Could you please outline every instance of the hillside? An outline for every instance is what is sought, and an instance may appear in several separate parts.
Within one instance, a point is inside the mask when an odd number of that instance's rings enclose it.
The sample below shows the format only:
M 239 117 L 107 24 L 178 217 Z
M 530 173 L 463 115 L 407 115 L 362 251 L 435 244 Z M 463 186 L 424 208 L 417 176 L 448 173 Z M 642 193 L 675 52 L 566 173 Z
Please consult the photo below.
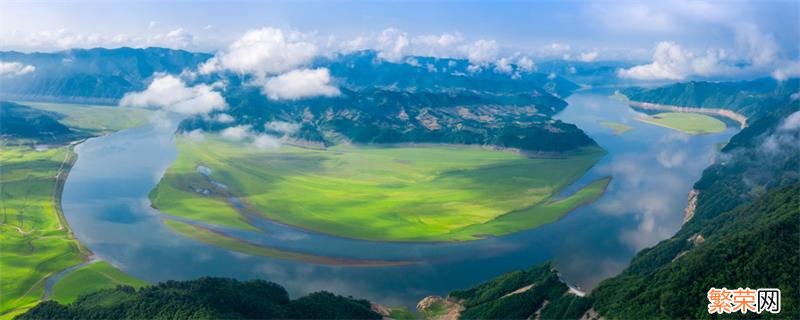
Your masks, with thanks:
M 800 79 L 792 79 L 785 81 L 778 81 L 771 78 L 764 78 L 748 81 L 715 82 L 693 81 L 652 88 L 633 87 L 620 91 L 631 100 L 641 102 L 687 107 L 708 108 L 721 108 L 731 110 L 749 117 L 757 116 L 768 112 L 775 105 L 788 103 L 791 99 L 791 95 L 800 91 Z
M 15 319 L 224 319 L 381 319 L 380 315 L 371 310 L 370 302 L 336 295 L 326 292 L 317 292 L 292 300 L 284 288 L 274 283 L 261 280 L 240 281 L 232 279 L 218 278 L 203 278 L 191 281 L 170 281 L 137 289 L 127 286 L 119 286 L 114 289 L 107 289 L 83 296 L 73 303 L 65 305 L 50 301 L 41 304 Z
M 711 286 L 722 287 L 780 288 L 782 292 L 783 310 L 779 317 L 790 318 L 800 317 L 800 287 L 800 264 L 798 250 L 800 207 L 800 148 L 797 142 L 798 129 L 795 123 L 786 120 L 790 114 L 796 117 L 799 109 L 798 100 L 787 104 L 779 105 L 733 137 L 723 149 L 715 164 L 706 169 L 694 188 L 699 193 L 694 213 L 675 236 L 639 253 L 621 275 L 605 280 L 591 293 L 596 302 L 594 307 L 600 314 L 609 318 L 698 318 L 707 316 L 705 293 Z
M 0 136 L 9 138 L 22 139 L 29 139 L 52 140 L 73 132 L 58 120 L 60 115 L 56 113 L 37 109 L 11 102 L 4 101 L 0 101 Z

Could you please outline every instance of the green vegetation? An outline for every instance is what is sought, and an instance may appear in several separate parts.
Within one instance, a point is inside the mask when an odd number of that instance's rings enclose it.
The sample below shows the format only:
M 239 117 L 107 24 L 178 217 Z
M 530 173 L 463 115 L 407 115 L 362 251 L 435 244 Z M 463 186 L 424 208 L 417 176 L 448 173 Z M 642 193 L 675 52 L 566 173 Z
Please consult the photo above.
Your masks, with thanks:
M 68 141 L 144 123 L 148 111 L 100 107 L 87 107 L 71 105 L 30 103 L 36 108 L 9 102 L 0 102 L 2 106 L 2 135 L 12 138 L 0 146 L 0 261 L 0 318 L 10 318 L 38 303 L 44 295 L 46 279 L 59 271 L 81 263 L 88 254 L 72 236 L 60 209 L 61 190 L 75 157 L 70 146 L 62 146 Z M 82 272 L 82 282 L 89 286 L 84 290 L 92 290 L 105 279 L 92 279 L 102 274 Z M 36 150 L 23 144 L 54 143 L 63 145 L 43 150 Z M 79 287 L 72 288 L 81 292 Z
M 24 147 L 0 147 L 0 215 L 0 271 L 0 291 L 2 295 L 0 302 L 0 318 L 9 318 L 13 315 L 36 304 L 43 296 L 45 279 L 56 272 L 81 262 L 84 258 L 80 247 L 65 228 L 55 204 L 59 179 L 65 179 L 65 172 L 70 166 L 73 154 L 67 147 L 55 148 L 43 151 L 37 151 Z
M 633 127 L 623 124 L 610 121 L 602 120 L 601 119 L 600 124 L 608 128 L 613 130 L 614 134 L 619 135 L 621 135 L 633 129 Z
M 71 272 L 58 281 L 54 287 L 52 299 L 61 303 L 68 304 L 74 301 L 80 296 L 102 289 L 113 288 L 119 285 L 125 285 L 135 287 L 141 287 L 147 283 L 125 274 L 108 263 L 103 261 L 98 261 L 82 267 Z
M 449 298 L 458 300 L 466 308 L 462 311 L 460 319 L 528 319 L 535 318 L 535 313 L 540 312 L 541 318 L 548 319 L 579 318 L 591 306 L 591 300 L 577 296 L 569 292 L 569 288 L 559 280 L 557 274 L 550 263 L 545 263 L 523 271 L 518 271 L 506 274 L 470 289 L 450 293 Z
M 319 264 L 334 265 L 361 266 L 383 266 L 407 264 L 411 262 L 401 261 L 361 260 L 340 258 L 320 256 L 271 248 L 255 244 L 221 234 L 205 228 L 174 220 L 164 220 L 165 225 L 175 232 L 210 245 L 221 247 L 226 249 L 251 255 L 261 256 Z
M 380 315 L 371 310 L 370 302 L 349 297 L 344 297 L 325 292 L 316 292 L 292 301 L 284 288 L 274 283 L 261 280 L 240 281 L 232 279 L 216 278 L 203 278 L 192 281 L 170 281 L 137 289 L 127 286 L 120 286 L 114 289 L 105 289 L 81 297 L 71 304 L 65 305 L 51 301 L 42 303 L 17 319 L 131 319 L 382 319 Z
M 624 89 L 620 94 L 629 98 L 634 101 L 654 103 L 658 104 L 700 108 L 722 108 L 734 111 L 748 117 L 759 117 L 770 112 L 777 105 L 781 105 L 792 102 L 791 95 L 800 90 L 800 79 L 795 78 L 784 81 L 779 81 L 769 77 L 748 81 L 712 82 L 700 81 L 692 81 L 651 88 L 641 88 L 635 87 Z
M 638 117 L 637 120 L 647 123 L 672 129 L 689 134 L 700 134 L 721 132 L 725 130 L 725 123 L 713 117 L 701 114 L 692 113 L 667 112 L 649 116 Z
M 724 162 L 718 162 L 706 169 L 694 188 L 699 193 L 694 215 L 675 236 L 639 253 L 619 276 L 605 280 L 591 293 L 595 301 L 594 308 L 604 317 L 613 319 L 652 318 L 708 318 L 706 293 L 710 287 L 722 287 L 779 288 L 782 293 L 782 312 L 776 315 L 761 313 L 760 318 L 772 318 L 800 319 L 800 278 L 797 241 L 800 237 L 800 211 L 797 206 L 800 201 L 800 175 L 796 172 L 800 164 L 800 147 L 797 143 L 796 132 L 788 131 L 783 120 L 789 115 L 800 110 L 799 102 L 795 101 L 789 104 L 772 105 L 769 114 L 763 114 L 730 140 L 722 150 Z M 729 318 L 752 318 L 753 314 L 735 313 Z
M 95 135 L 106 134 L 115 131 L 140 126 L 146 124 L 149 119 L 151 111 L 143 109 L 79 104 L 52 103 L 34 102 L 18 102 L 24 105 L 62 115 L 64 117 L 59 121 L 69 127 Z
M 193 141 L 187 138 L 178 138 L 179 157 L 150 196 L 152 203 L 165 213 L 199 221 L 233 227 L 246 228 L 246 221 L 228 201 L 231 196 L 240 198 L 248 211 L 258 212 L 268 218 L 292 225 L 340 236 L 372 240 L 407 241 L 447 241 L 472 240 L 487 235 L 501 235 L 536 227 L 553 221 L 578 206 L 597 198 L 604 189 L 607 179 L 598 180 L 569 198 L 553 201 L 551 197 L 584 174 L 604 154 L 594 149 L 561 158 L 527 158 L 516 153 L 450 146 L 426 147 L 366 147 L 336 146 L 323 151 L 284 146 L 279 150 L 263 151 L 238 143 L 227 142 L 217 137 L 207 137 L 202 141 Z M 198 172 L 198 166 L 210 168 L 210 174 Z
M 411 320 L 418 319 L 417 315 L 410 311 L 408 308 L 404 307 L 399 307 L 397 308 L 392 308 L 390 311 L 389 318 L 397 320 Z
M 781 290 L 781 313 L 774 315 L 762 313 L 759 318 L 774 318 L 797 319 L 800 315 L 800 286 L 800 278 L 797 251 L 797 242 L 800 237 L 800 212 L 797 207 L 800 202 L 800 184 L 773 191 L 756 201 L 720 215 L 700 226 L 685 228 L 676 236 L 640 253 L 628 268 L 621 275 L 603 282 L 592 294 L 596 301 L 595 307 L 601 315 L 614 319 L 653 318 L 708 318 L 706 293 L 711 287 L 744 288 L 777 288 Z M 753 313 L 744 314 L 734 313 L 729 318 L 753 318 Z M 700 235 L 705 240 L 699 241 L 693 235 Z
M 57 141 L 66 137 L 76 136 L 72 131 L 57 120 L 58 114 L 53 113 L 10 102 L 0 101 L 0 138 L 11 138 L 15 140 L 16 144 L 27 142 L 35 142 L 39 140 L 50 142 Z

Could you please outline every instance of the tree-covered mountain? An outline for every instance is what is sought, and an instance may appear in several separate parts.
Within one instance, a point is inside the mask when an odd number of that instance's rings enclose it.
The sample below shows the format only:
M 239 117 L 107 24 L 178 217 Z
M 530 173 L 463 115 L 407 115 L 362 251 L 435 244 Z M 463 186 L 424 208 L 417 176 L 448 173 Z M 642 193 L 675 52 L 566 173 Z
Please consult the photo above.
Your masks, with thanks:
M 503 148 L 515 148 L 537 152 L 562 152 L 596 145 L 594 141 L 574 125 L 555 120 L 549 117 L 567 106 L 564 101 L 544 92 L 524 93 L 496 93 L 457 89 L 438 91 L 410 91 L 379 88 L 363 88 L 357 91 L 343 88 L 341 96 L 282 101 L 268 100 L 257 88 L 229 85 L 224 94 L 230 107 L 225 113 L 233 117 L 233 122 L 220 122 L 218 117 L 197 116 L 182 122 L 181 130 L 188 131 L 199 129 L 213 131 L 236 125 L 249 125 L 253 131 L 264 132 L 292 139 L 317 142 L 328 146 L 345 141 L 357 143 L 445 143 L 495 146 Z M 294 124 L 298 128 L 289 132 L 275 132 L 263 124 L 276 121 Z
M 372 50 L 317 59 L 311 66 L 328 68 L 342 94 L 334 97 L 317 97 L 294 100 L 268 100 L 248 76 L 230 73 L 201 75 L 192 82 L 207 84 L 221 79 L 226 84 L 221 90 L 229 108 L 221 119 L 219 114 L 190 118 L 181 125 L 182 130 L 204 129 L 213 131 L 236 125 L 249 125 L 251 131 L 270 133 L 298 141 L 330 145 L 346 141 L 356 143 L 446 143 L 480 145 L 527 150 L 534 152 L 558 153 L 596 145 L 594 141 L 573 125 L 554 120 L 550 117 L 564 108 L 567 103 L 556 96 L 567 96 L 579 86 L 560 77 L 534 72 L 512 65 L 502 72 L 488 65 L 475 68 L 467 60 L 412 57 L 401 63 L 383 61 Z M 177 74 L 194 69 L 212 56 L 206 54 L 157 48 L 137 49 L 136 48 L 71 50 L 54 53 L 38 53 L 0 52 L 0 60 L 18 62 L 35 67 L 35 72 L 0 78 L 0 96 L 116 103 L 125 93 L 143 90 L 157 73 Z M 290 132 L 271 132 L 264 124 L 276 121 L 287 122 L 298 128 Z
M 6 138 L 47 140 L 73 133 L 70 129 L 59 122 L 60 115 L 56 113 L 33 108 L 15 103 L 4 101 L 0 101 L 0 137 Z
M 226 278 L 202 278 L 190 281 L 169 281 L 137 289 L 126 286 L 103 290 L 83 296 L 69 305 L 64 305 L 51 301 L 42 303 L 15 319 L 226 319 L 381 319 L 380 315 L 372 310 L 369 301 L 340 296 L 325 292 L 317 292 L 292 300 L 284 288 L 274 283 L 261 280 L 240 281 Z
M 212 56 L 208 54 L 161 48 L 149 48 L 143 49 L 123 48 L 113 49 L 95 48 L 93 49 L 74 49 L 51 53 L 24 53 L 12 51 L 0 52 L 0 61 L 17 62 L 35 67 L 34 72 L 8 77 L 0 77 L 0 95 L 6 98 L 69 101 L 73 100 L 99 102 L 113 104 L 126 93 L 143 89 L 155 73 L 179 74 L 186 69 L 192 69 Z
M 714 82 L 700 81 L 693 81 L 652 88 L 633 87 L 620 91 L 631 100 L 635 101 L 686 107 L 713 108 L 729 109 L 748 117 L 755 117 L 768 112 L 776 105 L 790 103 L 793 94 L 800 92 L 800 79 L 795 78 L 784 81 L 778 81 L 772 78 L 763 78 L 749 81 Z
M 435 91 L 459 89 L 483 92 L 508 93 L 521 92 L 534 92 L 538 89 L 542 89 L 551 94 L 564 98 L 579 88 L 578 85 L 562 77 L 532 70 L 525 70 L 515 65 L 508 65 L 505 70 L 500 70 L 494 65 L 478 66 L 472 65 L 468 60 L 462 59 L 423 57 L 410 57 L 399 63 L 390 62 L 381 60 L 375 51 L 362 51 L 354 53 L 321 59 L 315 65 L 329 68 L 332 76 L 345 80 L 347 85 L 353 89 L 373 87 L 391 88 L 397 90 L 422 91 Z
M 800 252 L 800 223 L 800 146 L 798 142 L 800 101 L 796 99 L 789 103 L 775 106 L 731 139 L 713 165 L 706 169 L 694 188 L 699 193 L 694 213 L 677 234 L 653 247 L 640 252 L 621 275 L 603 281 L 590 295 L 596 300 L 594 307 L 600 314 L 609 318 L 699 318 L 708 316 L 706 294 L 710 287 L 745 288 L 780 288 L 782 293 L 782 311 L 777 318 L 800 318 Z M 745 317 L 741 314 L 731 317 Z

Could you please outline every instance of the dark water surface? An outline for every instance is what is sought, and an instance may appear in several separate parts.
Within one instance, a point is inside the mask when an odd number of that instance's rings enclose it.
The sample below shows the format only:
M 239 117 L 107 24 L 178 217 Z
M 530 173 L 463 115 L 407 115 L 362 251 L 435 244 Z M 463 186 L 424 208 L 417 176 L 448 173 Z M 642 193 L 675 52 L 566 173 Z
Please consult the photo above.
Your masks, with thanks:
M 578 125 L 609 153 L 565 194 L 573 191 L 597 178 L 609 175 L 613 177 L 605 195 L 593 204 L 575 210 L 556 222 L 536 229 L 503 237 L 463 243 L 417 244 L 385 243 L 344 239 L 304 231 L 263 220 L 256 223 L 265 233 L 219 229 L 224 232 L 249 241 L 282 249 L 349 258 L 423 261 L 417 264 L 391 267 L 359 267 L 325 266 L 245 255 L 206 245 L 173 233 L 163 225 L 161 213 L 151 207 L 147 195 L 176 156 L 173 138 L 174 125 L 154 124 L 88 140 L 76 148 L 79 157 L 66 182 L 62 202 L 66 217 L 79 240 L 92 250 L 97 258 L 105 260 L 134 276 L 152 282 L 170 279 L 191 279 L 203 276 L 225 276 L 243 279 L 262 278 L 282 284 L 294 296 L 321 289 L 369 299 L 388 305 L 412 305 L 425 296 L 466 288 L 506 272 L 524 268 L 546 260 L 553 260 L 566 280 L 585 289 L 591 289 L 601 280 L 622 271 L 636 252 L 674 234 L 681 224 L 689 190 L 716 154 L 719 143 L 728 141 L 736 130 L 730 129 L 718 134 L 692 136 L 635 121 L 636 113 L 622 103 L 607 98 L 609 93 L 581 92 L 567 99 L 570 105 L 556 118 Z M 600 125 L 599 120 L 615 121 L 635 128 L 621 136 Z

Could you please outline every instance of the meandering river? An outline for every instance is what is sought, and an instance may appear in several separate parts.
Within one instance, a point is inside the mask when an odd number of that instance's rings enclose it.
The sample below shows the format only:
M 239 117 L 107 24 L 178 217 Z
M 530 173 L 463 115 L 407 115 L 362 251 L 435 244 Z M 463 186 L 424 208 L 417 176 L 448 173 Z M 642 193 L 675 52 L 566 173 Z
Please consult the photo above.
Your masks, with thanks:
M 572 212 L 556 222 L 536 229 L 503 237 L 463 243 L 413 244 L 372 242 L 338 238 L 304 231 L 263 220 L 256 223 L 264 233 L 222 230 L 248 241 L 286 250 L 356 259 L 414 260 L 420 263 L 400 266 L 366 267 L 328 266 L 246 255 L 207 245 L 171 232 L 162 222 L 163 215 L 151 207 L 147 195 L 177 155 L 173 139 L 174 125 L 163 122 L 91 139 L 76 147 L 78 158 L 66 182 L 62 199 L 64 213 L 77 238 L 99 258 L 107 261 L 133 276 L 152 282 L 170 279 L 191 279 L 203 276 L 225 276 L 243 279 L 262 278 L 284 285 L 294 296 L 321 289 L 366 298 L 388 305 L 413 305 L 423 297 L 469 287 L 503 273 L 528 267 L 546 260 L 553 260 L 566 280 L 584 289 L 591 289 L 601 280 L 622 271 L 636 252 L 674 234 L 680 226 L 689 191 L 704 169 L 711 163 L 720 143 L 727 142 L 736 131 L 733 127 L 719 134 L 691 136 L 636 121 L 636 113 L 621 102 L 606 98 L 611 93 L 586 91 L 568 98 L 569 106 L 556 118 L 578 125 L 609 153 L 579 181 L 563 192 L 569 193 L 598 178 L 611 175 L 613 179 L 603 197 L 597 201 Z M 600 120 L 613 121 L 633 127 L 628 133 L 619 136 L 600 124 Z

